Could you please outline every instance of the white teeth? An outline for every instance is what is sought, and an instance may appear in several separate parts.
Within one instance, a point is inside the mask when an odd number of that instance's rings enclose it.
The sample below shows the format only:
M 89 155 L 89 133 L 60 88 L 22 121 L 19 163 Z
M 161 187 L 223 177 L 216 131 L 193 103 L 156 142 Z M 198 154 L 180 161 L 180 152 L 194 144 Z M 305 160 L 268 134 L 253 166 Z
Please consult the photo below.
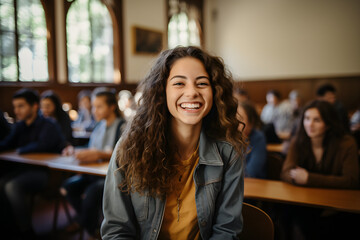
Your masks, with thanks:
M 183 103 L 180 105 L 182 108 L 191 109 L 196 109 L 200 108 L 200 103 Z

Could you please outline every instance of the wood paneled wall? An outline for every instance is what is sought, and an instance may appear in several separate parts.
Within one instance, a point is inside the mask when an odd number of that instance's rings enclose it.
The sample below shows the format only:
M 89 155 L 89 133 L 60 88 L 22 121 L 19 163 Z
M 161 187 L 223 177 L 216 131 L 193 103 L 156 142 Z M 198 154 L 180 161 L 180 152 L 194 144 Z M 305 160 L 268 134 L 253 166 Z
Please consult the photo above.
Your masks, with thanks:
M 281 93 L 283 98 L 287 98 L 290 91 L 297 88 L 303 95 L 304 101 L 308 101 L 315 98 L 317 88 L 324 83 L 330 83 L 334 85 L 337 90 L 337 94 L 338 98 L 351 113 L 360 106 L 360 76 L 353 76 L 351 77 L 312 78 L 297 79 L 275 80 L 249 81 L 243 81 L 237 82 L 238 85 L 248 91 L 250 97 L 252 101 L 261 106 L 263 106 L 266 102 L 265 96 L 267 91 L 271 89 L 277 89 Z M 63 102 L 71 102 L 73 106 L 77 110 L 77 96 L 78 92 L 84 89 L 94 90 L 95 86 L 60 84 L 42 84 L 26 84 L 25 87 L 31 87 L 38 90 L 40 93 L 48 89 L 54 90 L 61 98 Z M 11 100 L 14 92 L 21 88 L 21 86 L 6 85 L 0 82 L 0 109 L 5 112 L 9 112 L 10 116 L 14 116 L 13 113 Z M 109 87 L 114 87 L 118 91 L 125 89 L 135 92 L 136 88 L 136 84 L 123 84 L 121 85 L 114 85 Z
M 344 105 L 350 113 L 352 112 L 360 106 L 360 76 L 354 76 L 350 77 L 339 77 L 317 78 L 292 79 L 280 80 L 247 81 L 237 82 L 238 86 L 245 89 L 249 94 L 251 100 L 257 104 L 263 106 L 266 102 L 266 92 L 271 89 L 275 89 L 279 91 L 284 99 L 288 97 L 289 92 L 294 89 L 299 90 L 302 95 L 305 102 L 312 100 L 316 97 L 316 91 L 319 86 L 328 83 L 332 84 L 337 90 L 337 97 Z

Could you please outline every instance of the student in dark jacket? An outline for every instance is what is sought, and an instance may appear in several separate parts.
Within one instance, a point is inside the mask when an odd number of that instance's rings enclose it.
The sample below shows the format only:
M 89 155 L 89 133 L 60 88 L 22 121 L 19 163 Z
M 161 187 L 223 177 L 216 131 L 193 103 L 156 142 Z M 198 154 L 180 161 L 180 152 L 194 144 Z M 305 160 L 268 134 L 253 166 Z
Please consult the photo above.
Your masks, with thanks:
M 0 144 L 0 151 L 15 149 L 20 154 L 32 152 L 49 152 L 60 153 L 65 146 L 65 140 L 57 123 L 50 119 L 47 119 L 38 114 L 39 110 L 39 96 L 37 92 L 31 89 L 21 89 L 15 93 L 12 100 L 16 117 L 18 121 L 14 126 L 11 133 Z M 17 238 L 15 234 L 8 231 L 9 227 L 15 227 L 20 230 L 15 233 L 20 234 L 19 238 L 34 239 L 35 234 L 32 228 L 31 215 L 31 200 L 33 196 L 44 189 L 48 180 L 48 173 L 46 169 L 35 167 L 20 167 L 15 171 L 11 172 L 0 178 L 0 210 L 1 214 L 0 223 L 0 232 L 8 234 L 13 238 Z M 14 219 L 13 223 L 8 220 Z
M 10 132 L 11 130 L 11 126 L 4 116 L 4 114 L 0 109 L 0 141 L 4 139 Z
M 347 110 L 345 108 L 341 102 L 337 99 L 335 87 L 331 84 L 324 84 L 318 88 L 316 93 L 318 100 L 321 100 L 326 101 L 333 105 L 338 115 L 338 117 L 343 126 L 344 130 L 348 133 L 350 133 L 350 123 Z

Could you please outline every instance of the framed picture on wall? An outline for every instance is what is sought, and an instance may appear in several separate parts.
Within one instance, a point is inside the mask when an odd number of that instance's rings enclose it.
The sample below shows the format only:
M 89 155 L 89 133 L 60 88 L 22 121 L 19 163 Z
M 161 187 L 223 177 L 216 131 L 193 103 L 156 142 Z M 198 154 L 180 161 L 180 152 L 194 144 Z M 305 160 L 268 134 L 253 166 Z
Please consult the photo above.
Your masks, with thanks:
M 161 31 L 152 29 L 135 26 L 134 26 L 132 30 L 133 32 L 133 44 L 134 54 L 156 54 L 160 53 L 163 48 L 163 34 Z

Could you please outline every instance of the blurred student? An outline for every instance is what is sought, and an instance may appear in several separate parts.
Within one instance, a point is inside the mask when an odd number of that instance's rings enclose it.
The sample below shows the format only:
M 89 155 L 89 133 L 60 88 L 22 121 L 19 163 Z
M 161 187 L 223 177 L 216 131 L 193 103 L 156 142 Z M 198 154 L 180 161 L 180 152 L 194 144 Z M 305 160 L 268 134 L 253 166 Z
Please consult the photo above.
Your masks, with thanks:
M 4 139 L 10 132 L 11 130 L 11 126 L 4 116 L 4 114 L 0 109 L 0 141 Z
M 71 121 L 68 114 L 62 109 L 62 104 L 60 99 L 58 95 L 51 90 L 46 90 L 48 91 L 44 91 L 41 95 L 41 102 L 40 100 L 41 111 L 44 117 L 52 118 L 57 121 L 57 122 L 60 126 L 63 134 L 64 134 L 65 138 L 70 145 L 72 142 L 72 134 Z
M 264 124 L 269 126 L 273 125 L 276 134 L 280 139 L 287 138 L 290 134 L 293 125 L 292 110 L 289 100 L 282 101 L 279 91 L 275 90 L 269 90 L 266 95 L 266 99 L 267 103 L 262 110 L 260 117 Z M 268 143 L 273 142 L 277 142 L 277 139 L 272 140 L 267 138 Z M 269 127 L 264 128 L 268 129 Z
M 31 89 L 24 88 L 14 93 L 12 102 L 14 107 L 14 111 L 18 122 L 14 125 L 10 134 L 4 140 L 0 142 L 0 151 L 15 149 L 20 154 L 35 152 L 49 152 L 60 153 L 65 146 L 65 139 L 57 123 L 50 119 L 45 118 L 39 114 L 39 96 L 37 92 Z M 2 233 L 15 234 L 11 236 L 15 238 L 18 232 L 21 238 L 32 239 L 36 237 L 32 227 L 31 210 L 31 197 L 45 188 L 48 178 L 47 169 L 32 166 L 21 168 L 4 176 L 0 180 L 0 211 L 2 215 L 0 227 L 5 227 Z M 12 224 L 10 219 L 14 219 L 16 225 L 20 230 L 16 233 L 9 233 L 7 227 Z
M 357 151 L 357 147 L 355 141 L 351 136 L 346 134 L 336 112 L 335 108 L 329 103 L 325 101 L 315 100 L 308 104 L 304 109 L 298 131 L 292 142 L 283 167 L 281 176 L 283 180 L 292 184 L 309 187 L 348 189 L 354 189 L 358 187 L 359 181 L 359 167 Z M 319 209 L 312 209 L 306 208 L 294 207 L 287 210 L 291 220 L 301 230 L 300 232 L 307 239 L 316 231 L 316 227 L 322 213 Z
M 94 128 L 96 124 L 96 122 L 92 113 L 91 108 L 92 110 L 91 102 L 91 98 L 92 92 L 89 90 L 83 90 L 78 93 L 78 117 L 72 124 L 72 128 L 76 130 L 82 130 L 89 131 L 91 132 Z
M 289 93 L 288 98 L 291 106 L 292 112 L 292 116 L 294 120 L 300 118 L 303 106 L 303 101 L 304 103 L 303 97 L 299 90 L 295 89 L 294 89 Z
M 266 178 L 267 174 L 267 167 L 266 158 L 267 160 L 266 139 L 264 133 L 261 131 L 262 123 L 258 114 L 254 106 L 249 102 L 245 101 L 243 102 L 239 102 L 237 111 L 240 116 L 240 120 L 245 124 L 239 124 L 239 130 L 243 132 L 248 139 L 249 143 L 248 148 L 248 153 L 246 159 L 245 177 L 260 178 Z
M 249 101 L 250 99 L 248 92 L 243 88 L 241 88 L 238 86 L 234 86 L 233 94 L 234 96 L 238 101 L 239 102 Z
M 326 101 L 332 104 L 335 108 L 337 112 L 339 119 L 341 122 L 345 131 L 349 133 L 350 131 L 350 127 L 348 113 L 344 106 L 343 105 L 337 98 L 336 94 L 336 90 L 334 86 L 330 84 L 324 84 L 319 87 L 316 92 L 317 98 L 320 100 Z
M 282 145 L 283 149 L 281 154 L 286 155 L 288 151 L 291 141 L 291 140 L 294 136 L 296 134 L 297 128 L 299 125 L 300 120 L 302 111 L 304 106 L 303 105 L 303 100 L 304 102 L 302 95 L 299 91 L 300 90 L 293 89 L 289 94 L 289 99 L 288 97 L 291 106 L 292 116 L 292 125 L 290 133 L 289 138 L 283 140 Z
M 356 188 L 358 185 L 358 176 L 359 174 L 356 143 L 352 137 L 344 132 L 343 128 L 339 121 L 335 110 L 332 105 L 324 101 L 315 100 L 305 107 L 301 120 L 298 132 L 291 145 L 285 162 L 283 167 L 282 176 L 284 180 L 291 183 L 313 187 L 344 188 Z
M 75 158 L 84 163 L 89 163 L 101 161 L 109 161 L 116 143 L 120 137 L 122 132 L 122 126 L 125 122 L 120 114 L 115 93 L 109 89 L 100 88 L 94 90 L 94 95 L 92 98 L 93 113 L 95 118 L 99 122 L 91 134 L 88 149 L 83 149 L 76 151 L 71 145 L 62 151 L 66 155 L 75 154 Z M 76 175 L 66 180 L 60 190 L 76 211 L 77 215 L 77 223 L 87 231 L 90 235 L 95 237 L 99 235 L 99 231 L 101 220 L 101 212 L 104 178 L 87 175 Z
M 360 130 L 360 108 L 359 108 L 352 114 L 351 119 L 351 131 L 355 131 Z
M 359 154 L 360 157 L 360 107 L 358 107 L 358 109 L 353 113 L 351 117 L 350 124 L 351 132 L 354 137 L 356 140 L 358 146 Z

